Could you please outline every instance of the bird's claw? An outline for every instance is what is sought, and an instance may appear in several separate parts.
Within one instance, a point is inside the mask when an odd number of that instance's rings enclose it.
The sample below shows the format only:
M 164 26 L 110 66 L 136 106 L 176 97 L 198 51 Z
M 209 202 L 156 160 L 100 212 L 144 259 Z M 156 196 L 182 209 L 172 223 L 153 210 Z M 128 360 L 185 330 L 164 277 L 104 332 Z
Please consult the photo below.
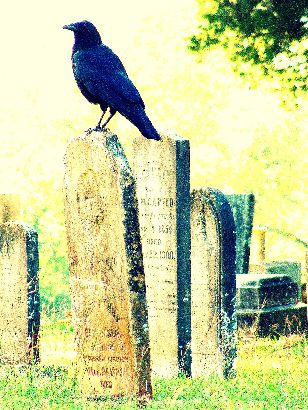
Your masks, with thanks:
M 94 127 L 96 128 L 90 128 L 85 131 L 87 136 L 88 136 L 93 132 L 102 132 L 103 130 L 104 129 L 99 126 Z

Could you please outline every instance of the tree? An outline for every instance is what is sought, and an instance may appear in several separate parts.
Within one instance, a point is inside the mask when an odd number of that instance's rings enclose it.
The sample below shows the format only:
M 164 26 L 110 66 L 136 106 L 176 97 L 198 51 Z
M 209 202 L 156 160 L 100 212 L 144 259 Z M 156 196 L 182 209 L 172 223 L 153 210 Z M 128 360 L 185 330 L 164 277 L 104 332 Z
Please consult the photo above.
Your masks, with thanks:
M 248 75 L 250 70 L 246 63 L 260 66 L 264 74 L 272 76 L 278 76 L 288 88 L 294 92 L 307 91 L 307 62 L 308 48 L 307 29 L 308 25 L 307 10 L 307 0 L 198 0 L 201 23 L 199 27 L 199 32 L 191 37 L 189 47 L 193 51 L 198 52 L 219 45 L 223 46 L 227 50 L 235 64 L 235 68 L 242 75 Z

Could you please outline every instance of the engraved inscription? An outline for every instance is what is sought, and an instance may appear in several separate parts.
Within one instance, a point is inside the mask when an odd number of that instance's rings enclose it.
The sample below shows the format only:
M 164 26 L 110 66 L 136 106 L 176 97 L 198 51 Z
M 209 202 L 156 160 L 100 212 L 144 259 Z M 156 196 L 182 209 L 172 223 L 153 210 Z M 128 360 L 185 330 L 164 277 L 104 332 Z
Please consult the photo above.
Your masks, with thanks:
M 170 208 L 175 206 L 175 202 L 174 198 L 149 198 L 145 197 L 147 198 L 141 198 L 140 201 L 141 205 L 145 206 L 158 207 L 163 207 L 161 208 L 168 207 L 166 208 L 170 207 Z
M 175 141 L 168 138 L 164 139 L 158 143 L 150 145 L 142 142 L 135 147 L 134 156 L 134 163 L 137 182 L 137 194 L 139 206 L 139 214 L 147 291 L 152 372 L 157 375 L 170 377 L 178 374 L 177 293 L 177 249 L 176 226 L 176 161 Z
M 78 376 L 81 389 L 88 396 L 98 396 L 106 394 L 117 395 L 138 393 L 140 388 L 138 384 L 144 382 L 151 386 L 147 375 L 139 375 L 140 369 L 136 367 L 139 359 L 136 353 L 135 331 L 132 325 L 132 298 L 129 293 L 129 270 L 132 264 L 126 252 L 123 199 L 121 182 L 126 188 L 131 184 L 127 169 L 121 173 L 124 161 L 117 161 L 110 149 L 111 144 L 118 144 L 113 137 L 107 136 L 110 146 L 100 134 L 96 139 L 94 132 L 89 137 L 74 140 L 69 146 L 66 156 L 66 225 L 68 233 L 68 244 L 70 260 L 70 281 L 72 292 L 73 317 L 77 350 Z

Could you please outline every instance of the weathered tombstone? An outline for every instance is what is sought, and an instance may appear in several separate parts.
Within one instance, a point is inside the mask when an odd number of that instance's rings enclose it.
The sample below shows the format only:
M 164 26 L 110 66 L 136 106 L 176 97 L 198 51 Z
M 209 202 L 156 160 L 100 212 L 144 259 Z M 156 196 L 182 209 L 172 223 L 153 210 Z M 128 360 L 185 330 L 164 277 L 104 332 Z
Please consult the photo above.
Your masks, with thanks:
M 236 232 L 236 274 L 247 274 L 249 269 L 250 246 L 253 222 L 254 207 L 255 203 L 255 199 L 254 194 L 250 193 L 248 194 L 238 194 L 226 195 L 231 207 L 233 214 L 235 222 Z
M 81 389 L 87 397 L 96 397 L 109 395 L 116 396 L 123 394 L 151 397 L 150 364 L 145 286 L 135 192 L 135 185 L 129 165 L 117 137 L 107 131 L 102 133 L 92 132 L 90 136 L 81 137 L 74 140 L 68 146 L 65 159 L 65 208 L 71 282 L 73 313 L 73 321 L 75 325 L 79 381 Z
M 40 322 L 39 303 L 38 274 L 38 246 L 37 233 L 30 227 L 23 224 L 12 222 L 7 222 L 0 225 L 0 341 L 0 362 L 4 363 L 19 364 L 25 364 L 38 361 L 39 357 L 38 335 Z
M 0 223 L 2 223 L 12 221 L 18 221 L 20 218 L 20 196 L 17 194 L 0 194 Z
M 234 221 L 231 209 L 226 198 L 220 191 L 210 188 L 192 191 L 191 202 L 191 270 L 192 328 L 192 376 L 196 377 L 216 374 L 222 377 L 232 377 L 236 374 L 234 365 L 236 354 L 236 332 L 237 326 L 235 305 L 236 301 L 236 283 L 235 266 L 236 250 Z
M 139 137 L 134 140 L 133 150 L 134 160 L 134 170 L 136 177 L 139 208 L 139 215 L 147 292 L 152 370 L 155 375 L 163 377 L 177 376 L 179 372 L 190 374 L 191 361 L 190 348 L 191 335 L 190 314 L 190 156 L 189 141 L 181 138 L 162 135 L 161 141 L 154 141 Z
M 250 274 L 247 276 L 238 276 L 237 279 L 238 283 L 237 294 L 237 304 L 239 309 L 261 309 L 269 307 L 277 306 L 292 305 L 298 303 L 298 289 L 297 284 L 293 282 L 289 276 L 281 274 Z
M 265 263 L 266 273 L 275 275 L 277 274 L 281 274 L 288 275 L 297 286 L 298 290 L 298 301 L 301 301 L 302 298 L 301 293 L 301 264 L 300 262 L 288 261 L 271 261 L 273 262 L 269 262 Z

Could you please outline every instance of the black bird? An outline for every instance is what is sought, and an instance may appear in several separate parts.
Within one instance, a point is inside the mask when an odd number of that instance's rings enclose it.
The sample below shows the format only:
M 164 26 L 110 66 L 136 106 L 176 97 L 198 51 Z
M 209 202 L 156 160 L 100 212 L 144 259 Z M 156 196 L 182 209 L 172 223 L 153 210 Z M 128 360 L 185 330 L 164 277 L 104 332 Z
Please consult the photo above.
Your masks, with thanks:
M 149 139 L 160 140 L 160 137 L 145 112 L 145 105 L 137 89 L 129 78 L 123 65 L 119 58 L 110 48 L 103 44 L 99 33 L 93 24 L 87 20 L 75 23 L 63 26 L 63 28 L 74 32 L 75 41 L 72 52 L 72 62 L 74 75 L 78 86 L 81 92 L 88 101 L 94 104 L 99 104 L 103 112 L 95 129 L 93 130 L 101 131 L 107 124 L 117 111 L 125 117 L 139 129 L 143 136 Z M 109 107 L 110 114 L 106 121 L 101 125 L 102 120 Z

